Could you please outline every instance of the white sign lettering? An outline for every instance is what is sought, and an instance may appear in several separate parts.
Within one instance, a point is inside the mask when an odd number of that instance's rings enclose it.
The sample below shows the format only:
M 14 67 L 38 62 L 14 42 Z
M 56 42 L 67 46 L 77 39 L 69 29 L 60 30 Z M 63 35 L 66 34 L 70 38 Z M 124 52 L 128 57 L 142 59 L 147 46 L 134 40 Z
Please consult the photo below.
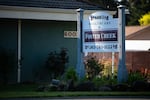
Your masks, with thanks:
M 112 52 L 116 51 L 116 50 L 118 47 L 118 43 L 99 43 L 101 44 L 97 43 L 93 44 L 94 43 L 90 44 L 85 44 L 83 49 L 86 51 L 90 52 Z M 93 50 L 94 50 L 95 51 L 93 51 Z

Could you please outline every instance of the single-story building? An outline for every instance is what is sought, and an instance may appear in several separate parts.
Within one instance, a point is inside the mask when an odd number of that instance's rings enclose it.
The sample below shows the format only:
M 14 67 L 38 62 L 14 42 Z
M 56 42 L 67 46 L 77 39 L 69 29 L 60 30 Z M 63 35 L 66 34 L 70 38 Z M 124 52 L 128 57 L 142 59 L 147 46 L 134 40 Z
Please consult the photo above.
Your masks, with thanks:
M 76 67 L 77 59 L 77 38 L 69 38 L 64 36 L 64 32 L 69 31 L 76 31 L 77 29 L 77 14 L 76 9 L 80 8 L 84 9 L 84 18 L 86 18 L 92 13 L 96 11 L 104 11 L 108 12 L 111 14 L 115 13 L 113 11 L 109 11 L 98 6 L 93 5 L 88 3 L 81 0 L 0 0 L 0 48 L 4 48 L 13 50 L 14 51 L 16 55 L 16 59 L 17 63 L 16 67 L 12 72 L 12 74 L 10 80 L 12 82 L 16 82 L 33 81 L 40 77 L 47 77 L 44 79 L 48 79 L 45 72 L 42 73 L 42 69 L 47 59 L 48 55 L 51 51 L 60 51 L 61 48 L 67 48 L 68 52 L 69 59 L 69 63 L 66 65 L 69 67 L 71 66 Z M 40 71 L 41 71 L 41 75 L 36 75 L 38 74 L 36 73 Z
M 149 64 L 150 60 L 150 25 L 146 25 L 148 26 L 127 26 L 126 29 L 126 53 L 127 51 L 126 56 L 126 64 L 129 70 L 131 70 L 136 71 L 136 70 L 140 71 L 145 74 L 148 74 L 150 71 L 150 62 Z
M 126 30 L 126 50 L 131 51 L 131 50 L 134 51 L 148 51 L 150 48 L 150 25 L 146 25 L 148 26 L 127 26 L 125 32 Z

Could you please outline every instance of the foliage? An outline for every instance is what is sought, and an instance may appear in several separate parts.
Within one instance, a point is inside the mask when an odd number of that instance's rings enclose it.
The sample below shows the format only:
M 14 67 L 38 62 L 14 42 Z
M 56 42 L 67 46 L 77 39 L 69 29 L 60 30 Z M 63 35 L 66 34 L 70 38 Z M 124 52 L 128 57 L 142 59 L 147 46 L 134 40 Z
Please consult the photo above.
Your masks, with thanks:
M 149 25 L 150 23 L 150 12 L 148 12 L 148 13 L 142 16 L 139 20 L 140 25 Z
M 125 6 L 126 4 L 126 8 L 129 9 L 130 14 L 128 16 L 127 14 L 126 21 L 127 25 L 139 25 L 138 19 L 140 19 L 140 17 L 146 13 L 148 13 L 150 10 L 150 1 L 148 0 L 122 0 L 122 2 Z M 118 3 L 117 0 L 83 0 L 89 2 L 90 2 L 96 5 L 100 5 L 99 6 L 104 8 L 107 9 L 114 10 L 118 11 L 117 10 Z
M 145 78 L 144 77 L 140 72 L 136 71 L 135 72 L 131 72 L 129 73 L 127 82 L 130 84 L 131 84 L 136 81 L 140 80 L 144 80 Z
M 75 70 L 74 67 L 69 67 L 66 71 L 65 75 L 65 79 L 68 80 L 72 79 L 73 81 L 77 81 L 77 75 Z
M 86 0 L 92 2 L 96 4 L 98 4 L 102 7 L 106 9 L 110 9 L 113 10 L 117 8 L 117 3 L 116 5 L 115 0 Z
M 2 78 L 3 82 L 3 84 L 7 84 L 8 82 L 9 77 L 10 73 L 13 69 L 15 65 L 15 61 L 16 63 L 15 58 L 15 54 L 16 53 L 12 52 L 12 50 L 1 49 L 0 52 L 0 74 Z
M 50 51 L 48 58 L 46 62 L 46 67 L 50 73 L 51 77 L 52 78 L 56 78 L 62 75 L 63 74 L 65 69 L 66 63 L 68 63 L 68 59 L 69 59 L 67 54 L 67 50 L 64 48 L 62 48 L 60 52 L 60 53 L 55 52 L 57 51 L 51 52 Z
M 112 72 L 111 65 L 111 63 L 107 62 L 109 63 L 105 63 L 104 65 L 104 69 L 103 74 L 105 76 L 109 76 L 107 77 L 111 76 Z
M 100 62 L 104 64 L 104 68 L 103 73 L 102 72 L 103 77 L 111 78 L 115 78 L 117 75 L 117 67 L 115 65 L 113 69 L 114 70 L 112 74 L 112 59 L 107 59 L 109 60 L 103 60 Z
M 93 82 L 89 81 L 84 81 L 86 82 L 79 83 L 75 88 L 76 91 L 94 91 L 95 89 L 95 84 Z
M 150 10 L 150 1 L 148 0 L 128 0 L 128 5 L 127 6 L 130 12 L 130 15 L 127 16 L 127 25 L 139 25 L 139 22 L 138 21 L 141 17 L 143 15 L 146 13 L 148 13 Z
M 98 87 L 105 85 L 113 85 L 117 84 L 117 79 L 115 78 L 109 78 L 104 76 L 100 78 L 98 77 L 93 78 L 93 80 L 92 80 L 97 88 Z
M 88 79 L 91 79 L 95 77 L 100 75 L 103 70 L 104 66 L 104 65 L 97 60 L 96 57 L 92 57 L 88 58 L 85 65 L 86 69 L 86 72 Z

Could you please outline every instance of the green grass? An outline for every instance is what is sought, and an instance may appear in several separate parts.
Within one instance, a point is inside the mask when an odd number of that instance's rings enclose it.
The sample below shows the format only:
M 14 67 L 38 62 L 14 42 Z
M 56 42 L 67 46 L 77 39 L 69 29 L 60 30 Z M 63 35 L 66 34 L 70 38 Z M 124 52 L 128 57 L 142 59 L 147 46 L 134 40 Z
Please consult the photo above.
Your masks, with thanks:
M 14 98 L 29 97 L 68 97 L 72 96 L 70 97 L 81 96 L 150 96 L 150 93 L 148 92 L 64 92 L 66 91 L 60 92 L 21 92 L 17 91 L 19 92 L 14 91 L 14 92 L 12 91 L 10 92 L 0 92 L 0 98 Z
M 90 91 L 84 92 L 73 92 L 63 91 L 59 91 L 43 92 L 37 92 L 36 90 L 38 86 L 39 85 L 26 85 L 22 84 L 20 85 L 12 85 L 4 86 L 0 86 L 0 98 L 15 98 L 30 97 L 38 97 L 36 98 L 41 97 L 66 97 L 81 96 L 150 96 L 150 92 L 97 92 L 99 91 L 93 92 L 88 92 Z
M 10 85 L 0 85 L 0 92 L 9 92 L 7 91 L 12 92 L 12 91 L 15 92 L 13 91 L 18 92 L 16 91 L 21 92 L 19 91 L 24 92 L 35 91 L 39 85 L 35 84 L 12 84 Z

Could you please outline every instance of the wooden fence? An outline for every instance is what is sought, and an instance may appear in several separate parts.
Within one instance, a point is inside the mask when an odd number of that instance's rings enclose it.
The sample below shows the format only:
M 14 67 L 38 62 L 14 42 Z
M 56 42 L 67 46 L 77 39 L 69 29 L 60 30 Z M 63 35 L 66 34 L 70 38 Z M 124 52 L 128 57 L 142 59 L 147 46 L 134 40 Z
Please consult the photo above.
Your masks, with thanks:
M 150 52 L 148 51 L 127 51 L 126 54 L 126 65 L 127 69 L 129 72 L 132 71 L 139 71 L 143 73 L 144 74 L 150 74 Z M 88 53 L 88 56 L 94 56 L 100 61 L 110 61 L 111 63 L 112 57 L 112 53 Z M 114 57 L 115 57 L 114 63 L 115 61 L 115 67 L 119 66 L 118 65 L 118 53 L 115 53 Z

